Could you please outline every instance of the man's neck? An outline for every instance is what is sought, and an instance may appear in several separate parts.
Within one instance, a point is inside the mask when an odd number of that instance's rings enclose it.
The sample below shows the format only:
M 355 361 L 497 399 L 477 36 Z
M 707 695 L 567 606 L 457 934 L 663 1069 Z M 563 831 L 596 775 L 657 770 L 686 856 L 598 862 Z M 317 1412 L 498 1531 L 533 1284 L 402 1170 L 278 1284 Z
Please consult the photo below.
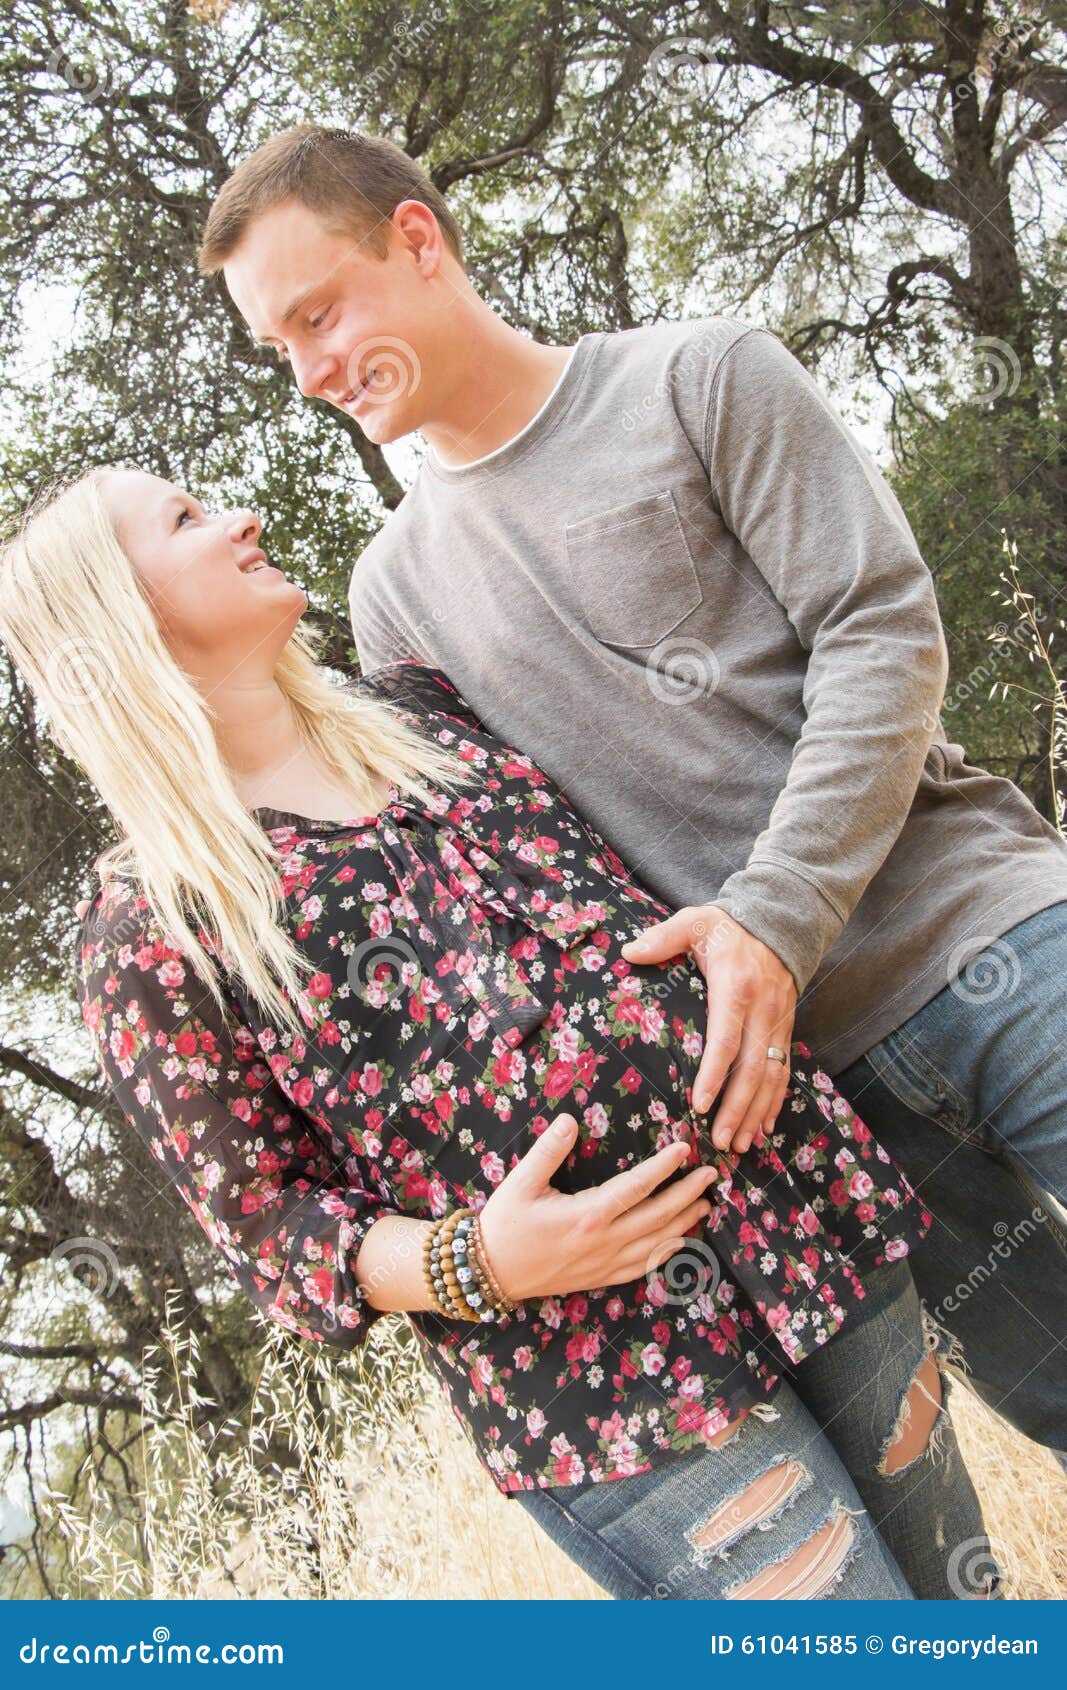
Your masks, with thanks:
M 463 349 L 463 373 L 452 386 L 441 414 L 423 424 L 421 432 L 442 464 L 448 468 L 461 467 L 487 455 L 515 437 L 539 411 L 558 382 L 574 348 L 541 344 L 515 331 L 488 310 Z

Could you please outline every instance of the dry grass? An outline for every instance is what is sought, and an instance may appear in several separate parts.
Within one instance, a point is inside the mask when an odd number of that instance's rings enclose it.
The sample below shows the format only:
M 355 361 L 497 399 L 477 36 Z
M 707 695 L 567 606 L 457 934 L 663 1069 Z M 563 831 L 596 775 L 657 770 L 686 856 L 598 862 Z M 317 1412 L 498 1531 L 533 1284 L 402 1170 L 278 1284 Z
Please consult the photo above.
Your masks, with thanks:
M 957 1385 L 953 1392 L 953 1411 L 959 1444 L 982 1501 L 986 1525 L 1012 1597 L 1049 1600 L 1067 1597 L 1067 1479 L 1052 1453 L 1010 1429 L 973 1394 Z
M 62 1594 L 77 1597 L 250 1597 L 503 1599 L 608 1600 L 536 1527 L 520 1505 L 495 1490 L 435 1383 L 425 1373 L 407 1323 L 383 1320 L 365 1348 L 338 1367 L 337 1356 L 293 1344 L 276 1332 L 268 1341 L 248 1435 L 232 1424 L 226 1448 L 204 1444 L 193 1430 L 194 1341 L 169 1331 L 161 1364 L 146 1370 L 145 1411 L 156 1421 L 162 1373 L 180 1388 L 183 1414 L 145 1429 L 139 1498 L 140 1532 L 92 1491 L 85 1515 L 52 1493 L 55 1523 L 68 1542 L 71 1571 Z M 1049 1453 L 1011 1431 L 960 1385 L 954 1391 L 954 1420 L 1012 1596 L 1050 1600 L 1067 1594 L 1067 1479 Z M 294 1475 L 257 1463 L 257 1449 L 269 1434 L 286 1437 L 299 1460 Z
M 54 1495 L 55 1522 L 68 1541 L 71 1572 L 64 1594 L 77 1597 L 201 1598 L 234 1597 L 284 1598 L 608 1599 L 535 1527 L 519 1504 L 500 1495 L 485 1474 L 435 1383 L 427 1380 L 406 1324 L 382 1321 L 366 1349 L 339 1368 L 335 1357 L 277 1340 L 268 1344 L 248 1437 L 232 1436 L 226 1449 L 205 1447 L 192 1430 L 190 1414 L 148 1430 L 144 1444 L 141 1539 L 101 1503 L 82 1517 Z M 987 1525 L 1013 1597 L 1052 1599 L 1067 1595 L 1067 1479 L 1052 1456 L 1009 1430 L 961 1385 L 952 1394 L 959 1438 L 985 1507 Z M 299 1459 L 297 1476 L 261 1471 L 254 1456 L 269 1429 L 286 1433 Z M 169 1333 L 165 1370 L 182 1385 L 185 1404 L 195 1345 Z M 156 1413 L 158 1371 L 149 1371 L 146 1409 Z

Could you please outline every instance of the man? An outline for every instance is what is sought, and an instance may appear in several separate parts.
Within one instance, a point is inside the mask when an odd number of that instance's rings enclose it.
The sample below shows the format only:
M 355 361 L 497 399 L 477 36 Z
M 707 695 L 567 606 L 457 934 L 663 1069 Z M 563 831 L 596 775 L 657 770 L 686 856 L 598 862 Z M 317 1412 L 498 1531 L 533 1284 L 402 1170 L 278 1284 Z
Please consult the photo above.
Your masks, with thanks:
M 715 1142 L 743 1148 L 776 1117 L 790 1076 L 781 1056 L 801 1037 L 921 1187 L 940 1224 L 913 1266 L 932 1312 L 962 1340 L 976 1387 L 1023 1430 L 1063 1449 L 1064 1237 L 1036 1191 L 1062 1194 L 1067 1082 L 1062 983 L 1067 963 L 1067 844 L 1012 784 L 968 763 L 939 720 L 948 662 L 931 578 L 895 495 L 817 385 L 771 332 L 725 316 L 580 337 L 575 346 L 542 346 L 506 325 L 473 288 L 463 264 L 461 231 L 441 195 L 402 151 L 379 138 L 305 125 L 272 138 L 239 167 L 211 208 L 199 261 L 205 275 L 219 272 L 253 335 L 290 363 L 300 392 L 344 410 L 380 446 L 419 430 L 430 448 L 413 488 L 358 561 L 349 591 L 354 633 L 363 669 L 413 655 L 444 669 L 490 730 L 530 753 L 674 914 L 630 960 L 647 964 L 690 950 L 708 978 L 708 1032 L 693 1103 L 713 1112 Z

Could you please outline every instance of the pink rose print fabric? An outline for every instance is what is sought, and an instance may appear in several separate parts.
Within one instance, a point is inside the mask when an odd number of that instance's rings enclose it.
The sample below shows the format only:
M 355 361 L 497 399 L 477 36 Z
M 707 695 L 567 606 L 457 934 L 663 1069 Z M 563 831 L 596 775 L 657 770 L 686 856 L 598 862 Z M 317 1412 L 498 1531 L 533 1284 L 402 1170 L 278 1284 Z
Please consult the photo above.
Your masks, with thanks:
M 634 966 L 619 954 L 626 939 L 669 915 L 541 769 L 490 734 L 441 671 L 407 659 L 351 683 L 457 753 L 478 776 L 477 785 L 423 807 L 395 791 L 378 817 L 328 823 L 270 809 L 255 813 L 283 853 L 280 876 L 290 930 L 316 967 L 300 1005 L 307 1033 L 296 1041 L 272 1027 L 211 942 L 229 1012 L 224 1018 L 131 883 L 114 880 L 91 901 L 82 920 L 78 975 L 82 1013 L 119 1106 L 259 1310 L 305 1340 L 354 1348 L 377 1317 L 355 1275 L 365 1233 L 383 1213 L 432 1219 L 463 1203 L 478 1209 L 539 1134 L 565 1109 L 580 1121 L 580 1138 L 555 1183 L 573 1192 L 599 1183 L 677 1137 L 720 1170 L 711 1215 L 692 1230 L 670 1262 L 631 1284 L 547 1297 L 492 1325 L 462 1324 L 417 1311 L 406 1317 L 491 1477 L 502 1492 L 618 1479 L 705 1443 L 742 1411 L 774 1394 L 780 1368 L 832 1340 L 864 1298 L 863 1271 L 906 1254 L 931 1225 L 906 1180 L 803 1043 L 793 1045 L 791 1089 L 770 1144 L 741 1157 L 716 1151 L 690 1099 L 706 1031 L 706 982 L 692 959 Z

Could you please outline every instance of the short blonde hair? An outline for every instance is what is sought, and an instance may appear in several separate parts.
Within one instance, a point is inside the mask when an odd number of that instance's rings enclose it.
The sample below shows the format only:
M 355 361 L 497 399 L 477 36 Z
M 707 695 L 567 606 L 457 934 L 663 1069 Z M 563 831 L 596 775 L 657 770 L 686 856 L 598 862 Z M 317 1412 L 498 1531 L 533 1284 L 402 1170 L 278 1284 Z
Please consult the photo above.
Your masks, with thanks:
M 243 160 L 223 186 L 210 209 L 198 256 L 198 267 L 203 275 L 216 275 L 236 250 L 255 218 L 293 198 L 321 218 L 331 233 L 350 234 L 376 257 L 384 260 L 388 249 L 385 227 L 398 205 L 408 199 L 419 201 L 433 211 L 448 247 L 463 267 L 462 233 L 442 194 L 407 153 L 386 138 L 306 123 L 277 133 Z

